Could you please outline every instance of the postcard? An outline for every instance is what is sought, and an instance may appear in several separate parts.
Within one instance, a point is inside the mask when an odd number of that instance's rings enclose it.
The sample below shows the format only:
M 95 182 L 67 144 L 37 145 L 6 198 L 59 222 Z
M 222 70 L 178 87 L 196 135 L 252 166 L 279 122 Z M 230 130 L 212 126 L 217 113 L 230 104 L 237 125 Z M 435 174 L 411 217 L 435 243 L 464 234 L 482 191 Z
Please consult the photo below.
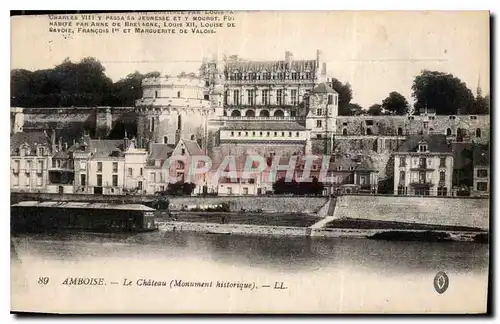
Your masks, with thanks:
M 67 13 L 11 17 L 10 187 L 11 191 L 11 311 L 68 314 L 477 314 L 488 312 L 490 237 L 490 14 L 486 11 L 173 11 L 169 12 Z

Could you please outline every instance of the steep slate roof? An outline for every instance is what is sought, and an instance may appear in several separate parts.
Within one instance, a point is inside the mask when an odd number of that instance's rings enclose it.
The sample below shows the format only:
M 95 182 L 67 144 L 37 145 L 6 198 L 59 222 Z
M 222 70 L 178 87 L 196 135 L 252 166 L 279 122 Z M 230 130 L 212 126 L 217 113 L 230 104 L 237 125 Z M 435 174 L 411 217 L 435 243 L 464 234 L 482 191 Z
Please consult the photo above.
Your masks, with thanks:
M 148 159 L 153 160 L 161 160 L 163 161 L 168 159 L 172 153 L 175 147 L 174 145 L 166 144 L 152 143 L 151 148 Z
M 182 140 L 188 152 L 191 156 L 196 155 L 204 155 L 204 153 L 196 141 L 184 139 Z
M 248 130 L 277 131 L 297 131 L 306 130 L 306 128 L 296 122 L 292 121 L 268 120 L 260 120 L 256 121 L 245 122 L 235 121 L 229 121 L 220 129 L 227 130 Z
M 241 72 L 248 72 L 246 71 L 257 72 L 264 71 L 269 72 L 284 71 L 286 70 L 291 71 L 302 72 L 308 70 L 313 73 L 316 69 L 316 60 L 291 60 L 291 66 L 289 66 L 285 60 L 278 60 L 276 61 L 244 61 L 230 62 L 226 63 L 226 67 L 225 70 L 228 74 L 236 71 Z
M 11 153 L 15 153 L 20 146 L 25 143 L 31 146 L 39 144 L 47 145 L 51 147 L 50 139 L 45 132 L 19 132 L 12 135 L 10 139 L 10 147 Z
M 123 156 L 124 149 L 124 140 L 91 140 L 89 148 L 94 157 L 102 157 L 119 156 Z
M 428 151 L 431 152 L 452 153 L 452 147 L 447 141 L 445 135 L 439 134 L 434 135 L 421 135 L 411 136 L 398 148 L 397 152 L 416 152 L 419 144 L 419 142 L 426 140 L 428 147 Z
M 325 83 L 321 83 L 313 89 L 313 93 L 331 93 L 338 94 L 337 92 L 328 85 Z

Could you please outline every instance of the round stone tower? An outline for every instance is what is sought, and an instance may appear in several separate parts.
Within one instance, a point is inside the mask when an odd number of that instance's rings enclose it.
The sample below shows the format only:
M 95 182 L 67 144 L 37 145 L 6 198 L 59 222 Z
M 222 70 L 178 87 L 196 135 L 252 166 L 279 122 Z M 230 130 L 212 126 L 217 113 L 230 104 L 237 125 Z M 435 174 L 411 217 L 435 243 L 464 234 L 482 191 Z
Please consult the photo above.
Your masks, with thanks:
M 209 100 L 204 99 L 204 83 L 201 79 L 194 77 L 159 77 L 157 78 L 147 78 L 142 81 L 143 94 L 141 99 L 136 100 L 136 110 L 138 117 L 138 143 L 140 147 L 148 147 L 149 143 L 162 143 L 176 145 L 180 138 L 199 141 L 200 145 L 205 137 L 208 115 L 213 113 Z

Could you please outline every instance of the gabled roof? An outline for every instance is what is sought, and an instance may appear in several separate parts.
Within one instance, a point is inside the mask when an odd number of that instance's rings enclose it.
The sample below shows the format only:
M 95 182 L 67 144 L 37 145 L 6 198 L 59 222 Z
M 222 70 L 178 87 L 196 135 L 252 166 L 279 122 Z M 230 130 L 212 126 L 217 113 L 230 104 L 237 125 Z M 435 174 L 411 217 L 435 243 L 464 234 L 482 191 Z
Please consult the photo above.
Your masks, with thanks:
M 123 156 L 124 149 L 124 140 L 91 140 L 89 148 L 91 153 L 93 157 L 100 157 Z
M 221 127 L 222 130 L 247 130 L 254 131 L 252 130 L 273 131 L 297 131 L 306 130 L 306 128 L 296 122 L 292 121 L 268 120 L 260 120 L 256 121 L 248 121 L 244 122 L 232 121 L 228 121 L 225 126 Z
M 411 136 L 398 148 L 397 152 L 417 152 L 418 146 L 420 142 L 425 141 L 428 146 L 428 151 L 432 153 L 434 152 L 439 153 L 452 153 L 452 147 L 447 141 L 445 135 L 439 134 L 434 134 L 432 135 L 419 135 Z
M 14 153 L 21 145 L 26 143 L 31 146 L 38 145 L 47 145 L 51 147 L 50 139 L 45 132 L 19 132 L 12 135 L 10 139 L 10 145 L 11 153 Z
M 331 93 L 338 94 L 337 92 L 328 85 L 325 83 L 321 83 L 315 87 L 312 91 L 314 93 Z
M 181 140 L 184 144 L 190 156 L 198 155 L 204 155 L 204 153 L 196 141 L 192 140 L 183 139 Z
M 150 150 L 148 159 L 153 160 L 161 160 L 163 161 L 168 159 L 172 153 L 175 147 L 174 145 L 166 144 L 154 143 L 152 144 L 151 145 L 151 150 Z

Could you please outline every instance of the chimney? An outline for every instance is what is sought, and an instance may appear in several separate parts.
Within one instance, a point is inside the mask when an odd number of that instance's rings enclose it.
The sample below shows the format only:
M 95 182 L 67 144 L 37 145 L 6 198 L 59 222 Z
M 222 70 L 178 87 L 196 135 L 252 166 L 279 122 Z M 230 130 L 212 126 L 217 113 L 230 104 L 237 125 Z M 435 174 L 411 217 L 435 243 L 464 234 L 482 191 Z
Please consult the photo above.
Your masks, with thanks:
M 56 133 L 54 128 L 51 134 L 51 142 L 52 152 L 55 152 L 56 150 Z
M 127 150 L 129 146 L 129 142 L 130 144 L 128 137 L 127 132 L 125 129 L 124 142 L 124 150 Z
M 293 60 L 293 56 L 292 52 L 288 51 L 286 51 L 285 54 L 285 59 L 286 63 L 288 66 L 290 68 L 292 60 Z

